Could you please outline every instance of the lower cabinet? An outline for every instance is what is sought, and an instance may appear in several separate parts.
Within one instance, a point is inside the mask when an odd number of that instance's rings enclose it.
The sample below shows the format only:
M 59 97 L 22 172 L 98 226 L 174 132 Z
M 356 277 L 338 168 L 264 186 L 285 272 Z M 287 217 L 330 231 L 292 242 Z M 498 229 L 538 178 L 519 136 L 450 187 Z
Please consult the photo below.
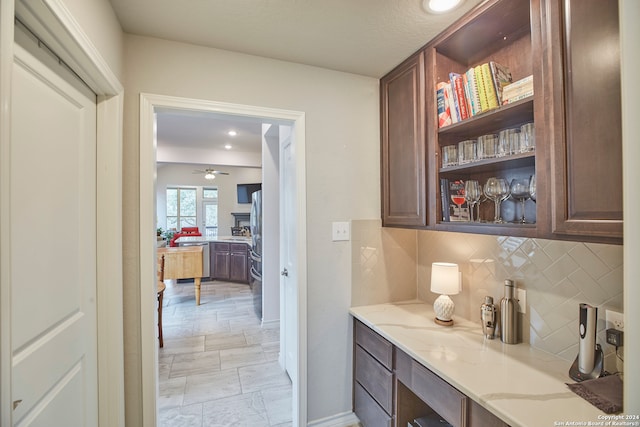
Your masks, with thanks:
M 212 273 L 212 279 L 236 281 L 237 282 L 248 283 L 248 277 L 247 273 L 248 269 L 247 245 L 243 243 L 224 243 L 216 242 L 211 244 L 212 246 L 210 253 Z
M 393 386 L 394 382 L 393 365 L 393 346 L 386 340 L 357 320 L 355 325 L 354 368 L 354 411 L 364 426 L 369 427 L 390 427 L 394 426 L 392 414 L 393 410 L 394 395 Z
M 354 394 L 353 401 L 354 411 L 364 427 L 404 427 L 411 424 L 414 419 L 429 416 L 442 420 L 454 427 L 509 427 L 505 423 L 441 378 L 375 332 L 359 321 L 354 320 Z

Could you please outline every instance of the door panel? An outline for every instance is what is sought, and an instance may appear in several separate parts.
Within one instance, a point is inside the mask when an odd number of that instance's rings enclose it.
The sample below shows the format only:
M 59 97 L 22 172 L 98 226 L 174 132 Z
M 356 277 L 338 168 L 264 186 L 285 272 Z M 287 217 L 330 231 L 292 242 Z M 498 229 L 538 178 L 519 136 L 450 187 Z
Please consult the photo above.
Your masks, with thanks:
M 281 142 L 281 177 L 280 190 L 282 207 L 281 212 L 281 224 L 282 242 L 281 255 L 283 271 L 281 285 L 282 283 L 284 305 L 283 336 L 283 348 L 285 369 L 293 383 L 297 383 L 297 350 L 298 346 L 297 303 L 298 296 L 296 263 L 296 232 L 297 226 L 295 205 L 296 207 L 295 152 L 295 147 L 292 138 L 289 136 Z
M 53 71 L 17 44 L 12 78 L 11 197 L 11 255 L 12 399 L 20 402 L 13 414 L 14 426 L 97 426 L 96 257 L 96 96 L 88 97 L 56 73 L 67 71 L 59 67 Z

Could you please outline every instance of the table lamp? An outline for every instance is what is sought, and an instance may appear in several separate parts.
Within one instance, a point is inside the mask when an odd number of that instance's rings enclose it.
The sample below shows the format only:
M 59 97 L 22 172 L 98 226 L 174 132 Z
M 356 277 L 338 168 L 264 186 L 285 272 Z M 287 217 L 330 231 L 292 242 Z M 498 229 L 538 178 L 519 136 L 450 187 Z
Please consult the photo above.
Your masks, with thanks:
M 454 312 L 455 306 L 449 295 L 454 295 L 459 293 L 460 289 L 460 278 L 458 264 L 437 262 L 432 264 L 431 279 L 431 291 L 441 295 L 434 301 L 434 310 L 436 315 L 435 319 L 435 323 L 444 326 L 453 326 L 452 316 Z

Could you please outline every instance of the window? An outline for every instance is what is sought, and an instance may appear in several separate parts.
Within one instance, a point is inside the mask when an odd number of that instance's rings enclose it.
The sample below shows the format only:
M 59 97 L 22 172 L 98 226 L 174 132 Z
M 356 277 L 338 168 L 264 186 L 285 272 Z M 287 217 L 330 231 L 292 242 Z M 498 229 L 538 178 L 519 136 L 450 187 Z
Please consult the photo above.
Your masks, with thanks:
M 217 204 L 218 198 L 218 189 L 214 187 L 205 187 L 203 190 L 203 204 L 205 236 L 210 237 L 216 237 L 218 233 L 218 208 Z
M 196 188 L 189 188 L 175 187 L 173 188 L 167 188 L 166 192 L 167 210 L 167 229 L 172 229 L 179 230 L 183 227 L 193 227 L 197 226 L 196 202 Z

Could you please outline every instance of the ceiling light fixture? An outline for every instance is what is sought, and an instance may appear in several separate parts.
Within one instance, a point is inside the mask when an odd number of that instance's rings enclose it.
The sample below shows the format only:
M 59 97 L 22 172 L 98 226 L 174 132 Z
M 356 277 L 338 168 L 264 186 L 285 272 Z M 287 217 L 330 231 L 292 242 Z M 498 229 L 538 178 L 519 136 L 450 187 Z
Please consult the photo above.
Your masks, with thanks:
M 212 180 L 216 178 L 214 173 L 212 172 L 207 172 L 204 177 L 204 178 L 208 180 Z
M 228 130 L 228 135 L 231 136 L 236 136 L 237 134 L 238 133 L 234 130 L 230 130 L 229 132 Z
M 435 14 L 440 14 L 448 12 L 459 6 L 465 0 L 423 0 L 423 7 L 427 12 Z
M 225 149 L 230 150 L 232 147 L 232 145 L 230 144 L 225 144 L 224 147 Z

